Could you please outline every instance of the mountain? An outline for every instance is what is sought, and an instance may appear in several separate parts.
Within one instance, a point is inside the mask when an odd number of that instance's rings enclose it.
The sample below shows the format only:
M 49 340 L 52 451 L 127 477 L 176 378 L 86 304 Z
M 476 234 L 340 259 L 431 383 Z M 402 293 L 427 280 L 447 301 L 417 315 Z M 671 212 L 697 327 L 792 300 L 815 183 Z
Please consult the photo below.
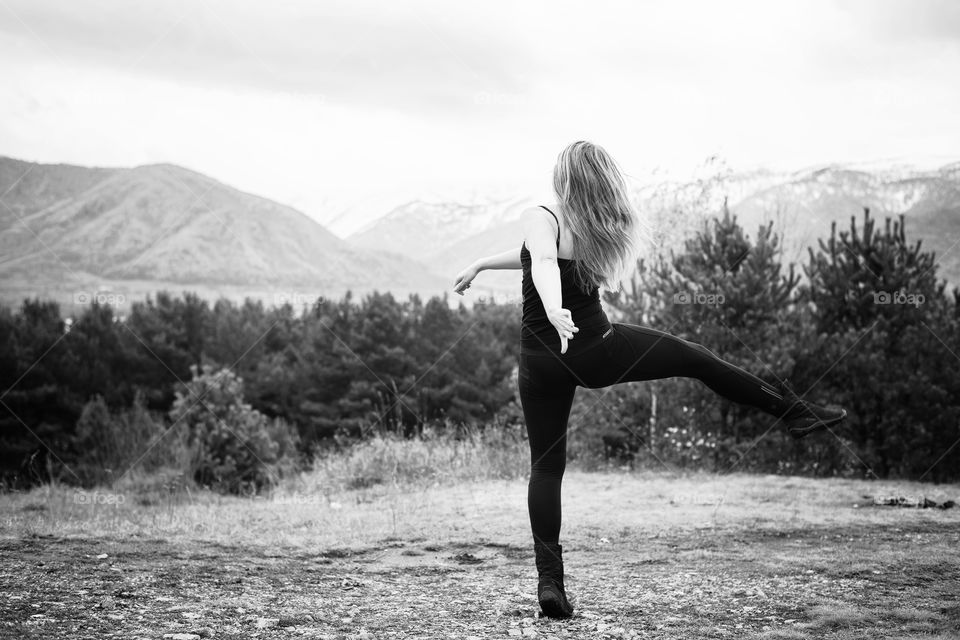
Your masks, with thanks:
M 901 213 L 905 215 L 907 237 L 909 242 L 921 241 L 923 250 L 937 253 L 938 275 L 954 285 L 960 283 L 960 197 L 960 162 L 929 171 L 886 170 L 866 171 L 837 166 L 827 166 L 795 174 L 780 183 L 757 191 L 730 206 L 748 232 L 755 232 L 759 223 L 775 219 L 775 227 L 783 230 L 786 256 L 805 263 L 808 246 L 818 247 L 817 239 L 828 237 L 831 223 L 836 222 L 838 231 L 849 230 L 852 217 L 861 228 L 864 207 L 869 207 L 872 217 L 882 225 L 885 217 L 895 218 Z
M 849 229 L 851 216 L 860 224 L 866 206 L 882 226 L 884 217 L 905 214 L 908 240 L 921 240 L 923 249 L 936 251 L 939 277 L 960 286 L 960 162 L 933 170 L 919 171 L 904 167 L 873 166 L 868 170 L 845 165 L 818 166 L 794 172 L 759 170 L 720 174 L 685 182 L 650 179 L 633 184 L 633 195 L 645 226 L 645 239 L 664 250 L 682 247 L 682 240 L 710 216 L 720 211 L 725 198 L 747 233 L 754 238 L 759 225 L 773 219 L 775 231 L 783 235 L 784 259 L 801 265 L 808 260 L 807 247 L 818 248 L 818 239 L 829 237 L 831 223 L 836 221 L 839 232 Z M 522 236 L 519 219 L 524 208 L 537 204 L 531 199 L 514 199 L 467 206 L 454 202 L 411 202 L 392 210 L 346 239 L 356 247 L 390 249 L 429 264 L 434 271 L 448 274 L 451 279 L 474 259 L 520 245 Z M 509 299 L 519 293 L 519 276 L 513 271 L 484 272 L 470 291 Z
M 345 239 L 357 248 L 391 250 L 420 261 L 436 273 L 443 274 L 451 287 L 457 273 L 477 258 L 494 253 L 499 253 L 514 245 L 519 249 L 522 239 L 520 217 L 523 210 L 534 205 L 532 198 L 521 197 L 476 202 L 472 203 L 412 201 L 395 208 Z M 484 274 L 475 283 L 471 290 L 475 299 L 480 294 L 507 296 L 520 291 L 520 272 L 492 271 Z
M 0 157 L 0 300 L 14 305 L 30 294 L 56 299 L 67 307 L 102 290 L 126 302 L 162 288 L 177 292 L 191 289 L 211 299 L 222 295 L 238 301 L 248 295 L 273 303 L 288 300 L 306 302 L 319 295 L 338 298 L 350 288 L 356 295 L 375 290 L 430 295 L 445 290 L 447 282 L 416 261 L 394 252 L 353 247 L 296 209 L 241 191 L 196 172 L 169 164 L 113 169 L 38 164 Z
M 349 235 L 347 239 L 353 246 L 368 248 L 395 247 L 406 255 L 426 259 L 444 251 L 457 240 L 487 231 L 507 222 L 518 220 L 523 209 L 532 205 L 529 198 L 513 199 L 474 203 L 412 201 L 395 208 L 358 231 Z

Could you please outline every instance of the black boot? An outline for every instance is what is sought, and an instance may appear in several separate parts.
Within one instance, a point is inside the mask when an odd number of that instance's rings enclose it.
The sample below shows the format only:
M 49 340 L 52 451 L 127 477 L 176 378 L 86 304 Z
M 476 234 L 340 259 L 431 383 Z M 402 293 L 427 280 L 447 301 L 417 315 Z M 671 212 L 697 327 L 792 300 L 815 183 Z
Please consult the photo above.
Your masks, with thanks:
M 775 385 L 782 398 L 778 412 L 790 435 L 794 438 L 799 439 L 816 431 L 821 430 L 838 423 L 845 419 L 847 413 L 843 408 L 833 409 L 821 406 L 801 399 L 784 382 Z
M 573 615 L 573 608 L 567 599 L 563 581 L 562 547 L 558 544 L 547 544 L 535 541 L 535 556 L 538 575 L 538 599 L 543 615 L 554 618 L 567 618 Z

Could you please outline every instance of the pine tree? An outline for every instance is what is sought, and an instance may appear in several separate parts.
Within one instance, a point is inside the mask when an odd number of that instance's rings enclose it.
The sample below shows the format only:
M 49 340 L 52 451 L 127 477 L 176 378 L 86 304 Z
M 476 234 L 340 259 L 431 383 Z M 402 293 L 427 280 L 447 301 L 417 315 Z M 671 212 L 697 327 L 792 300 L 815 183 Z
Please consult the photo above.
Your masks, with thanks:
M 799 280 L 791 264 L 784 274 L 779 236 L 774 233 L 772 222 L 759 228 L 756 239 L 751 241 L 725 203 L 721 215 L 707 220 L 702 228 L 686 241 L 682 252 L 671 252 L 669 261 L 641 271 L 644 281 L 634 282 L 627 300 L 638 304 L 637 316 L 651 320 L 650 325 L 698 344 L 761 378 L 772 380 L 790 376 L 794 367 L 793 351 L 799 329 L 794 321 L 793 299 Z M 648 440 L 661 457 L 702 464 L 708 455 L 713 465 L 723 469 L 738 463 L 743 451 L 749 450 L 758 466 L 777 463 L 784 440 L 782 435 L 766 438 L 763 447 L 757 448 L 756 443 L 774 422 L 756 409 L 727 402 L 697 380 L 678 378 L 647 383 L 657 392 L 656 430 L 651 430 Z
M 883 233 L 878 233 L 867 209 L 860 231 L 852 218 L 850 231 L 837 234 L 835 224 L 827 241 L 821 241 L 819 252 L 810 251 L 810 263 L 805 269 L 810 282 L 803 292 L 813 311 L 818 344 L 804 361 L 804 384 L 824 389 L 824 393 L 849 410 L 848 426 L 838 432 L 855 452 L 854 467 L 865 467 L 871 474 L 943 478 L 957 476 L 957 449 L 952 450 L 952 465 L 934 462 L 948 451 L 960 435 L 960 407 L 956 318 L 945 294 L 945 284 L 937 279 L 935 254 L 922 251 L 920 241 L 911 245 L 906 238 L 904 215 L 896 223 L 887 218 Z

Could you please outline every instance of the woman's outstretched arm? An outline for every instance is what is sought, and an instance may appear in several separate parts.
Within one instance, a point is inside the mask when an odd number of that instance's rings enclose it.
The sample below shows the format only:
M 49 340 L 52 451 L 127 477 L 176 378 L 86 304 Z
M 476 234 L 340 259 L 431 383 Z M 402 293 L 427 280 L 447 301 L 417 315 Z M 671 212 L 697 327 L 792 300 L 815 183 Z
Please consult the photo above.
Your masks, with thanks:
M 505 251 L 499 254 L 492 255 L 478 259 L 461 272 L 457 274 L 454 287 L 455 292 L 462 295 L 480 271 L 490 269 L 518 269 L 522 268 L 520 257 L 520 248 Z
M 562 308 L 562 288 L 555 241 L 558 231 L 554 230 L 553 218 L 544 209 L 537 207 L 530 209 L 524 213 L 523 225 L 526 245 L 531 255 L 531 277 L 542 302 L 548 319 L 557 330 L 561 341 L 561 353 L 566 353 L 568 341 L 579 329 L 574 325 L 570 311 Z
M 499 254 L 492 255 L 479 259 L 474 263 L 477 267 L 477 271 L 492 269 L 522 269 L 520 257 L 520 248 L 518 247 L 503 252 Z

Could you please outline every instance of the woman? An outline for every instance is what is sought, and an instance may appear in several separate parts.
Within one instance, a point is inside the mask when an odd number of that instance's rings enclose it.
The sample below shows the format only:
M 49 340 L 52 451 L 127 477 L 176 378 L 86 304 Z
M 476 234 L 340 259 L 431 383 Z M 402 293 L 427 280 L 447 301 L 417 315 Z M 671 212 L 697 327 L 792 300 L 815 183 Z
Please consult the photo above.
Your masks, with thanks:
M 560 488 L 565 465 L 567 423 L 576 387 L 601 388 L 617 383 L 683 376 L 699 379 L 715 392 L 732 401 L 757 408 L 782 420 L 791 435 L 798 438 L 841 421 L 847 413 L 804 402 L 782 383 L 770 384 L 723 360 L 703 346 L 654 329 L 630 324 L 610 323 L 600 305 L 599 286 L 617 282 L 635 258 L 638 220 L 628 199 L 625 180 L 611 157 L 599 146 L 579 140 L 560 153 L 552 178 L 557 205 L 531 208 L 523 213 L 524 242 L 519 250 L 514 249 L 476 261 L 457 276 L 454 289 L 461 296 L 481 269 L 522 269 L 523 300 L 519 360 L 519 393 L 527 430 L 532 462 L 528 490 L 528 509 L 533 534 L 538 581 L 538 600 L 544 616 L 569 618 L 573 611 L 563 587 L 562 549 L 559 540 L 561 519 Z

